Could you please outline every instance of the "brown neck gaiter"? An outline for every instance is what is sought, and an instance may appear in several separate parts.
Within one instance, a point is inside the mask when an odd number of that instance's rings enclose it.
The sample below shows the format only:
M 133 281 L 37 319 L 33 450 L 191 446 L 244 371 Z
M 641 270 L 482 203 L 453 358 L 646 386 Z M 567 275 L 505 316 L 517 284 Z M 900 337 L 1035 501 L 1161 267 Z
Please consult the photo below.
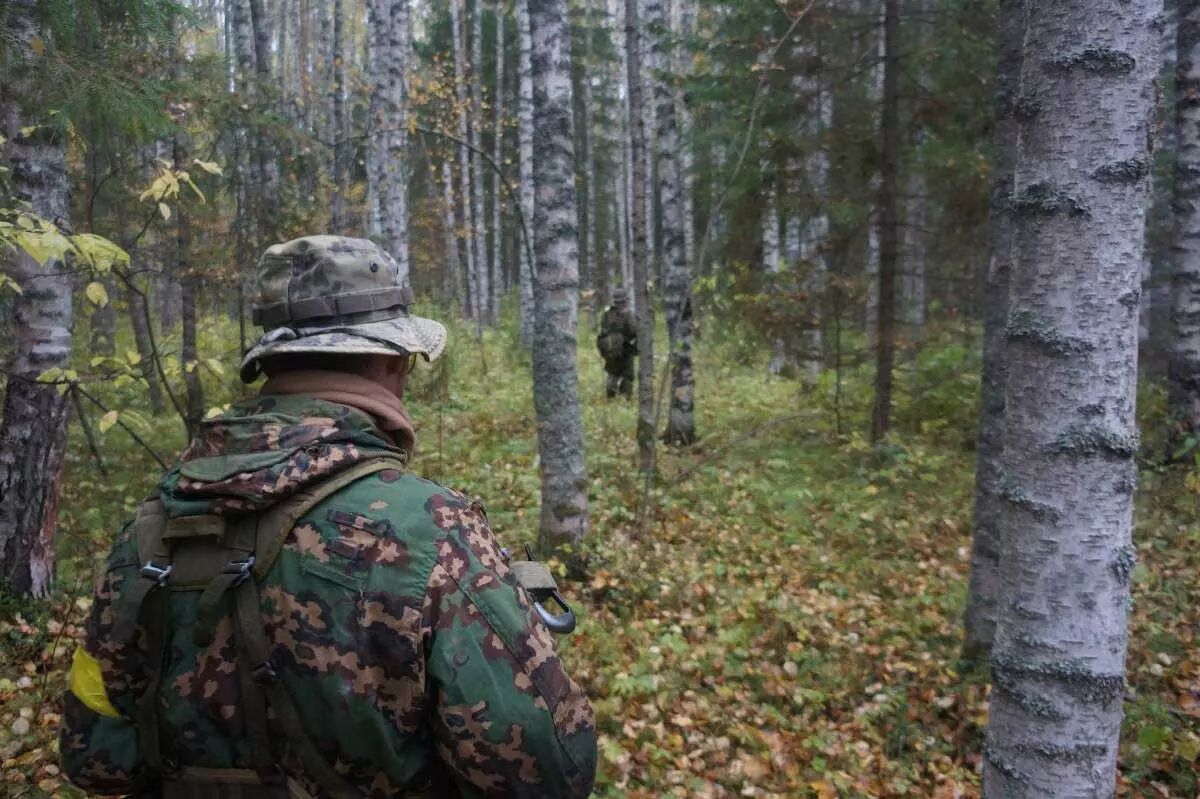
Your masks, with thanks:
M 318 399 L 348 406 L 369 414 L 381 429 L 390 435 L 398 446 L 411 458 L 415 444 L 415 429 L 401 399 L 370 379 L 355 374 L 320 370 L 307 370 L 282 373 L 268 379 L 260 393 L 264 395 L 308 395 Z

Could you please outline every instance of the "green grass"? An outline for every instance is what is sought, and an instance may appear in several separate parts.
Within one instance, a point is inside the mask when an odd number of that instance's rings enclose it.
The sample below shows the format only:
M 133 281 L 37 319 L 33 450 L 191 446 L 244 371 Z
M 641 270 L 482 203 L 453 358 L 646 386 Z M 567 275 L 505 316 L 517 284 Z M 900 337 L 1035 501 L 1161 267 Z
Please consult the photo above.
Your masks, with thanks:
M 766 357 L 744 331 L 713 329 L 698 346 L 697 426 L 702 439 L 691 452 L 662 452 L 647 529 L 634 526 L 640 493 L 632 405 L 603 399 L 603 376 L 588 331 L 581 332 L 580 366 L 590 485 L 589 577 L 568 590 L 582 617 L 577 633 L 559 642 L 564 658 L 594 701 L 601 733 L 600 797 L 719 796 L 977 796 L 979 745 L 987 708 L 983 687 L 956 669 L 968 561 L 977 357 L 960 331 L 936 337 L 898 373 L 897 432 L 887 448 L 872 449 L 862 437 L 870 402 L 869 365 L 843 374 L 838 433 L 832 373 L 810 392 L 766 374 Z M 1131 689 L 1122 752 L 1122 796 L 1195 796 L 1200 726 L 1200 661 L 1195 640 L 1200 524 L 1195 505 L 1196 479 L 1183 470 L 1146 470 L 1140 495 L 1129 671 Z M 115 427 L 102 436 L 111 476 L 100 478 L 74 428 L 58 533 L 60 601 L 38 606 L 0 598 L 5 668 L 0 673 L 0 759 L 10 794 L 36 796 L 62 789 L 51 769 L 57 695 L 82 608 L 76 606 L 112 533 L 154 483 L 158 468 Z M 539 488 L 529 372 L 510 321 L 479 344 L 461 324 L 452 326 L 453 353 L 443 366 L 418 370 L 408 404 L 419 426 L 416 470 L 483 499 L 496 532 L 508 547 L 535 541 Z M 109 381 L 94 388 L 111 407 L 145 409 L 137 385 Z M 183 443 L 177 419 L 149 419 L 141 431 L 166 453 Z M 205 371 L 212 406 L 224 404 L 239 391 L 232 367 L 223 376 Z M 232 328 L 213 322 L 201 345 L 206 353 L 219 353 Z M 30 716 L 30 732 L 15 736 L 12 726 L 23 712 Z

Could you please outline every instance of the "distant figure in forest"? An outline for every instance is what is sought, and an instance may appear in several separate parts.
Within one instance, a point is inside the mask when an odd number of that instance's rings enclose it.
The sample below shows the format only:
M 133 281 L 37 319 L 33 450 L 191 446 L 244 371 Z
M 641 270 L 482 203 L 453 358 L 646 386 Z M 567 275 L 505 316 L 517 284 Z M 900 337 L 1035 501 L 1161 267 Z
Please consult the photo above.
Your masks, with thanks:
M 591 705 L 557 659 L 543 616 L 498 544 L 479 503 L 408 471 L 416 436 L 402 400 L 407 376 L 420 356 L 433 361 L 443 350 L 447 333 L 440 323 L 410 315 L 411 289 L 392 257 L 367 240 L 315 235 L 269 248 L 259 263 L 255 320 L 266 332 L 241 363 L 245 383 L 267 375 L 260 394 L 201 424 L 198 434 L 120 535 L 97 590 L 84 644 L 75 652 L 61 741 L 62 757 L 70 780 L 91 793 L 181 797 L 287 797 L 440 796 L 585 797 L 591 792 L 596 762 L 596 732 Z
M 634 318 L 628 307 L 626 289 L 616 288 L 613 292 L 612 304 L 603 312 L 596 342 L 598 350 L 603 360 L 607 376 L 606 397 L 611 398 L 620 395 L 632 398 L 635 378 L 635 360 L 638 354 L 637 332 Z

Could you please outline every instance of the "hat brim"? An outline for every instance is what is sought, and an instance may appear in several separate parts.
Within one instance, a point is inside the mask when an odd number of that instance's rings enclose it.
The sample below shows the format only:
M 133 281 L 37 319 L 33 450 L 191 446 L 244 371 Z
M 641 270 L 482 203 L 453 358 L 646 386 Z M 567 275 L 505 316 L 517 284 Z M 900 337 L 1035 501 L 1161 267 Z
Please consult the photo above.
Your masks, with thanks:
M 279 354 L 308 353 L 376 354 L 383 355 L 419 354 L 431 362 L 440 356 L 446 346 L 447 330 L 441 323 L 428 318 L 406 315 L 386 320 L 328 329 L 297 328 L 298 336 L 286 338 L 267 335 L 246 354 L 241 364 L 240 375 L 244 382 L 249 383 L 256 379 L 259 370 L 258 363 L 263 358 Z

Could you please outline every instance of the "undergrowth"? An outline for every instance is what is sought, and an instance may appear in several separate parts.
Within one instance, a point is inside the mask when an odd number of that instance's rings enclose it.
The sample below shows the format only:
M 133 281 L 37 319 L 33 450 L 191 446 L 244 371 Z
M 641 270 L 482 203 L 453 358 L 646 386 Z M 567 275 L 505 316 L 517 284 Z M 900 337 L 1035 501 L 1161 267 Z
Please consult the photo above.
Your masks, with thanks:
M 958 672 L 960 625 L 968 565 L 978 347 L 958 332 L 931 338 L 898 372 L 896 432 L 887 448 L 872 448 L 863 437 L 870 400 L 870 366 L 825 375 L 813 389 L 767 375 L 766 355 L 733 328 L 701 339 L 698 349 L 697 447 L 685 452 L 662 451 L 646 529 L 635 527 L 640 496 L 632 405 L 603 398 L 603 376 L 587 330 L 581 331 L 580 367 L 590 486 L 589 575 L 567 589 L 582 618 L 578 631 L 558 645 L 595 704 L 601 736 L 600 797 L 975 797 L 987 698 L 981 680 Z M 116 426 L 99 435 L 108 475 L 102 475 L 74 426 L 59 521 L 57 597 L 47 604 L 0 597 L 0 758 L 6 796 L 74 795 L 55 766 L 59 696 L 96 567 L 116 529 L 154 485 L 159 467 Z M 1194 500 L 1195 481 L 1183 470 L 1146 465 L 1139 499 L 1126 725 L 1123 736 L 1121 796 L 1194 797 L 1200 742 L 1200 659 L 1195 640 L 1200 532 Z M 511 321 L 479 342 L 461 325 L 452 328 L 452 353 L 442 364 L 418 370 L 407 403 L 419 426 L 417 471 L 482 498 L 504 544 L 535 543 L 539 487 L 529 372 Z M 148 417 L 142 387 L 108 381 L 90 387 L 109 407 L 130 410 L 129 423 L 168 458 L 184 443 L 178 419 Z M 204 366 L 211 406 L 222 406 L 241 393 L 231 362 L 223 374 Z M 201 351 L 232 355 L 230 324 L 209 320 Z

